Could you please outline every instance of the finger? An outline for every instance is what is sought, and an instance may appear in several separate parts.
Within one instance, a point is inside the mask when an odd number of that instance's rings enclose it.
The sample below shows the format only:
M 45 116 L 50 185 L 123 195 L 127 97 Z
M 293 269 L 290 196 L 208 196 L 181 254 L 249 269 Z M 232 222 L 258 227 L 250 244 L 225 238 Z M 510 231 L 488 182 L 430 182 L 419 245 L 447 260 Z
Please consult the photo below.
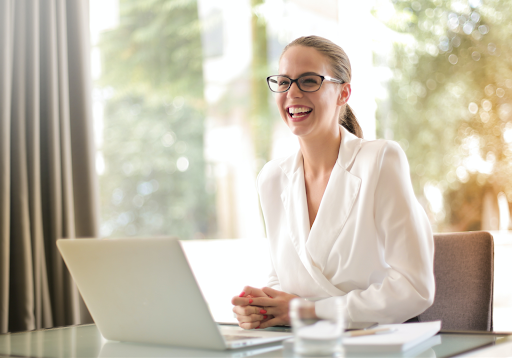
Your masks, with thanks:
M 250 297 L 233 297 L 231 301 L 232 304 L 236 306 L 246 306 L 250 305 L 254 302 L 254 298 Z
M 244 329 L 254 329 L 258 327 L 260 327 L 260 322 L 254 322 L 250 323 L 239 323 L 239 326 Z
M 277 307 L 264 307 L 266 308 L 262 308 L 259 310 L 259 314 L 266 315 L 278 316 L 281 314 L 282 310 L 281 310 Z
M 268 316 L 259 314 L 254 314 L 247 316 L 241 315 L 237 315 L 237 320 L 242 323 L 260 322 L 268 318 Z
M 279 318 L 274 318 L 267 321 L 263 322 L 259 325 L 261 329 L 270 327 L 278 325 L 283 324 L 281 319 Z
M 269 287 L 265 287 L 261 289 L 265 294 L 267 296 L 271 296 L 269 297 L 276 298 L 282 292 Z
M 233 307 L 233 312 L 239 315 L 243 315 L 248 316 L 252 314 L 258 314 L 265 315 L 266 311 L 261 308 L 253 306 L 237 306 Z
M 263 323 L 268 321 L 274 318 L 272 315 L 263 315 L 263 320 L 262 318 L 261 323 Z
M 251 304 L 254 306 L 267 307 L 272 307 L 278 305 L 278 303 L 275 299 L 271 299 L 267 297 L 261 297 L 257 298 L 253 298 L 253 300 Z
M 243 290 L 244 295 L 242 297 L 250 295 L 250 296 L 255 297 L 267 297 L 267 296 L 262 289 L 249 286 L 245 286 Z

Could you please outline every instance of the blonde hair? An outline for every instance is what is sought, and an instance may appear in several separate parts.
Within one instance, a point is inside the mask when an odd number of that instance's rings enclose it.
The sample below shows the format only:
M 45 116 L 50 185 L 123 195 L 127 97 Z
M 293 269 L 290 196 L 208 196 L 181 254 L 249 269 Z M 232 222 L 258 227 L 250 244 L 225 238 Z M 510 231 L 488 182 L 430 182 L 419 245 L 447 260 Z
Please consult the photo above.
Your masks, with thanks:
M 283 54 L 290 48 L 294 46 L 303 46 L 313 48 L 328 58 L 335 78 L 342 80 L 346 83 L 350 83 L 351 79 L 351 69 L 350 62 L 347 55 L 342 48 L 329 40 L 318 36 L 308 36 L 295 39 L 285 47 L 282 54 Z M 339 116 L 339 123 L 343 126 L 350 132 L 360 138 L 363 138 L 363 133 L 361 128 L 353 111 L 347 103 Z

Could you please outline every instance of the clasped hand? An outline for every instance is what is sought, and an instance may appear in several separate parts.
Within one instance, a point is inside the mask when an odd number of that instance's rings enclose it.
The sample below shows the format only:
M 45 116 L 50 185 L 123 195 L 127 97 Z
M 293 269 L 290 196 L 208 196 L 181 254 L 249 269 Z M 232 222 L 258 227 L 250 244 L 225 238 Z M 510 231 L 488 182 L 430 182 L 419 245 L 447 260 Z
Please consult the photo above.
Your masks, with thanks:
M 262 289 L 246 286 L 243 291 L 239 296 L 233 297 L 232 302 L 234 312 L 241 328 L 246 329 L 265 328 L 278 325 L 290 325 L 289 310 L 289 304 L 292 299 L 298 296 L 266 287 Z

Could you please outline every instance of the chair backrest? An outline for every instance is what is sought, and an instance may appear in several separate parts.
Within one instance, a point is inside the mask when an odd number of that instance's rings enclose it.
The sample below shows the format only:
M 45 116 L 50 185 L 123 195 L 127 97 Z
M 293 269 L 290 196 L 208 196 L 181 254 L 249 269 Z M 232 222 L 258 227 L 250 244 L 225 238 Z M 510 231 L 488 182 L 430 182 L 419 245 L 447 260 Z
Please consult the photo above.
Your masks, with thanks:
M 436 292 L 433 305 L 418 317 L 420 321 L 442 320 L 442 330 L 469 330 L 492 331 L 493 295 L 494 246 L 492 235 L 487 232 L 463 232 L 459 233 L 446 233 L 434 235 L 435 248 L 434 271 L 436 286 Z

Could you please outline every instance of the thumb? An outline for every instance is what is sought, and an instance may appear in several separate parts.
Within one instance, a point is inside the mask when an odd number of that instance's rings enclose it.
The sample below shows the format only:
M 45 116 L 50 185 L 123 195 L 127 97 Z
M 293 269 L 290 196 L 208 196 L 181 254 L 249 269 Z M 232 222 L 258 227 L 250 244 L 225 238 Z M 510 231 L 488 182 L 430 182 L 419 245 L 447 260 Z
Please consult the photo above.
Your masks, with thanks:
M 279 296 L 280 292 L 281 294 L 282 292 L 269 287 L 266 287 L 262 288 L 262 290 L 266 295 L 271 297 L 274 298 L 278 296 Z
M 262 289 L 246 286 L 240 296 L 241 297 L 267 297 L 267 296 Z

